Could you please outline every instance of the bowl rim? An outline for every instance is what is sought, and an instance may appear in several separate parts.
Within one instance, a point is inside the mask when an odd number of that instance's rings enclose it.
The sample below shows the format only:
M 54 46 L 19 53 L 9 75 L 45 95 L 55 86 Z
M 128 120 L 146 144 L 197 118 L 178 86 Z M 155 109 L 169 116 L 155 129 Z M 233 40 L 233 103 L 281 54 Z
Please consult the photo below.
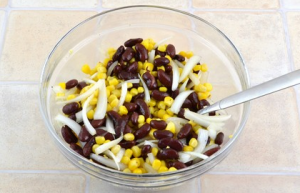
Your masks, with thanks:
M 58 136 L 50 121 L 47 117 L 48 117 L 47 108 L 42 104 L 44 99 L 43 97 L 44 95 L 43 82 L 47 66 L 48 63 L 53 54 L 64 39 L 77 28 L 93 19 L 106 14 L 117 11 L 126 9 L 139 8 L 151 8 L 170 11 L 176 12 L 193 18 L 199 20 L 207 25 L 220 34 L 232 47 L 238 55 L 241 62 L 244 71 L 245 83 L 246 88 L 250 88 L 250 80 L 248 70 L 246 66 L 243 58 L 240 52 L 228 37 L 220 30 L 209 22 L 205 20 L 198 16 L 192 14 L 188 12 L 172 8 L 162 6 L 150 5 L 133 5 L 131 6 L 125 6 L 103 11 L 88 18 L 79 23 L 72 28 L 64 35 L 60 38 L 51 51 L 46 60 L 42 68 L 42 72 L 40 76 L 39 85 L 39 107 L 41 112 L 48 131 L 49 131 L 54 138 L 56 142 L 60 143 L 65 149 L 67 151 L 75 156 L 82 161 L 87 164 L 91 164 L 105 171 L 120 175 L 131 177 L 141 177 L 154 178 L 179 174 L 192 170 L 207 164 L 211 162 L 221 156 L 228 149 L 232 147 L 236 142 L 239 136 L 243 130 L 248 119 L 250 111 L 250 102 L 244 103 L 243 114 L 240 124 L 233 137 L 218 151 L 207 159 L 182 169 L 172 172 L 153 174 L 146 173 L 137 175 L 138 174 L 127 173 L 94 163 L 88 160 L 74 151 L 69 148 Z

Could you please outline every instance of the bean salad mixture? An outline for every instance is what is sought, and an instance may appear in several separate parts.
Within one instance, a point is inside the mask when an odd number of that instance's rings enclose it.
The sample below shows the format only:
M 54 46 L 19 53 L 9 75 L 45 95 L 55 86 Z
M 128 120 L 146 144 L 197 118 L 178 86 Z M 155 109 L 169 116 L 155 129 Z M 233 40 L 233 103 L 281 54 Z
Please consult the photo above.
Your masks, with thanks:
M 125 172 L 134 174 L 172 172 L 189 166 L 206 159 L 220 149 L 224 139 L 223 128 L 230 116 L 219 112 L 215 112 L 205 115 L 201 115 L 196 112 L 210 104 L 210 93 L 212 86 L 208 81 L 208 68 L 206 64 L 200 62 L 200 57 L 189 51 L 177 51 L 174 45 L 165 43 L 171 39 L 167 38 L 156 43 L 151 39 L 136 38 L 127 40 L 124 44 L 116 49 L 112 48 L 108 49 L 106 59 L 97 63 L 93 69 L 87 64 L 83 65 L 81 71 L 87 75 L 81 80 L 74 79 L 59 83 L 53 87 L 57 104 L 62 107 L 62 111 L 54 118 L 61 127 L 61 133 L 64 140 L 77 153 L 94 163 Z

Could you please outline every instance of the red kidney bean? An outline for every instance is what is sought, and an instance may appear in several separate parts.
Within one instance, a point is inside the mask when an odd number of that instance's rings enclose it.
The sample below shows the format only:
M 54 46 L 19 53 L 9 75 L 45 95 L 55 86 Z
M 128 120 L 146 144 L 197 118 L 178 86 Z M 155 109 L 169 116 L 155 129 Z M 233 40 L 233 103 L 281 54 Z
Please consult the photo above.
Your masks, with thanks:
M 120 46 L 117 50 L 115 54 L 114 54 L 112 58 L 113 62 L 118 61 L 124 52 L 125 51 L 124 46 Z
M 140 93 L 135 96 L 131 98 L 133 99 L 130 101 L 135 102 L 136 102 L 137 99 L 144 99 L 145 95 L 144 93 Z
M 149 145 L 144 145 L 141 150 L 141 155 L 143 158 L 147 157 L 147 154 L 150 153 L 151 153 L 151 151 L 152 147 Z
M 133 63 L 128 65 L 127 70 L 127 71 L 135 74 L 136 72 L 137 74 L 138 68 L 138 62 L 133 62 Z
M 223 143 L 224 135 L 224 133 L 223 132 L 219 132 L 216 137 L 215 140 L 215 144 L 220 145 Z
M 193 110 L 194 107 L 193 106 L 192 102 L 187 98 L 186 98 L 182 106 L 180 107 L 183 108 L 187 108 L 191 110 Z
M 74 114 L 72 114 L 68 116 L 69 118 L 75 121 L 76 121 L 76 115 Z
M 161 120 L 151 120 L 150 122 L 150 126 L 153 128 L 160 130 L 164 130 L 167 126 L 167 123 L 165 121 Z
M 91 121 L 91 125 L 95 128 L 101 127 L 105 122 L 106 120 L 106 118 L 102 118 L 104 119 L 93 120 Z
M 195 92 L 192 92 L 188 97 L 188 98 L 192 103 L 192 105 L 196 108 L 194 109 L 199 110 L 199 105 L 200 107 L 199 103 L 200 103 L 198 96 Z
M 170 65 L 166 65 L 165 68 L 165 72 L 167 73 L 171 73 L 172 71 L 172 66 Z
M 216 115 L 216 111 L 213 111 L 209 113 L 209 116 L 215 116 Z
M 163 138 L 159 140 L 157 146 L 158 144 L 158 147 L 162 149 L 167 147 L 173 138 Z
M 146 123 L 137 130 L 136 131 L 134 134 L 135 134 L 135 138 L 136 140 L 146 137 L 149 133 L 151 129 L 150 125 L 147 123 Z
M 158 87 L 155 77 L 148 71 L 146 71 L 142 76 L 142 77 L 144 80 L 148 88 L 151 90 L 157 89 Z
M 77 89 L 81 90 L 88 85 L 87 84 L 87 83 L 83 81 L 81 83 L 80 81 L 77 85 Z
M 118 120 L 122 119 L 121 118 L 121 116 L 115 111 L 108 111 L 107 114 L 112 120 L 114 123 L 115 124 L 117 124 Z
M 175 135 L 170 131 L 166 130 L 157 130 L 153 132 L 153 136 L 157 139 L 170 138 L 171 138 Z
M 107 63 L 106 68 L 109 69 L 109 68 L 113 63 L 112 59 L 111 61 L 110 59 Z
M 145 119 L 149 118 L 151 116 L 149 108 L 145 101 L 142 99 L 138 99 L 134 102 L 137 104 L 138 108 L 138 112 L 143 115 L 144 115 Z
M 71 150 L 72 149 L 79 154 L 83 156 L 84 156 L 83 153 L 83 151 L 81 147 L 75 143 L 71 143 L 70 146 Z
M 70 128 L 66 125 L 62 127 L 61 130 L 62 135 L 65 141 L 70 144 L 72 143 L 76 143 L 78 140 L 77 138 Z
M 177 138 L 180 139 L 186 138 L 191 132 L 192 128 L 192 125 L 188 123 L 184 125 L 180 130 L 177 135 Z
M 139 114 L 137 112 L 133 112 L 130 118 L 131 123 L 134 125 L 138 125 L 138 120 Z
M 119 144 L 121 147 L 126 149 L 131 148 L 135 145 L 136 145 L 136 141 L 121 141 Z
M 186 119 L 184 116 L 184 110 L 185 109 L 181 108 L 177 115 L 178 117 Z
M 142 62 L 146 62 L 144 61 L 148 60 L 148 52 L 147 50 L 142 44 L 138 43 L 135 45 L 135 48 L 138 54 L 138 59 Z
M 171 92 L 171 96 L 174 100 L 179 94 L 179 89 L 178 88 L 176 89 L 175 90 Z
M 178 159 L 179 157 L 178 152 L 176 150 L 169 148 L 167 149 L 163 149 L 158 152 L 157 157 L 157 158 L 161 160 L 174 159 Z
M 71 115 L 69 114 L 74 114 L 79 111 L 79 104 L 76 102 L 71 102 L 73 103 L 66 104 L 63 108 L 62 110 L 64 114 Z
M 162 52 L 156 49 L 155 50 L 155 55 L 160 55 L 161 57 L 165 57 L 166 53 L 167 52 Z
M 138 78 L 138 74 L 136 73 L 127 72 L 126 70 L 121 70 L 118 74 L 118 78 L 122 80 L 139 79 Z
M 201 109 L 205 107 L 206 106 L 210 106 L 210 104 L 207 100 L 203 99 L 199 101 L 199 109 Z
M 182 142 L 179 140 L 171 138 L 171 140 L 168 145 L 169 147 L 177 151 L 182 151 L 183 150 L 183 146 L 184 146 Z
M 95 138 L 93 137 L 84 145 L 83 150 L 83 154 L 86 158 L 87 157 L 92 153 L 92 147 L 96 142 L 95 143 Z
M 111 141 L 115 139 L 113 134 L 106 131 L 102 129 L 96 129 L 96 135 L 98 136 L 102 136 L 107 140 L 111 140 Z
M 121 65 L 118 64 L 118 66 L 117 64 L 113 70 L 113 73 L 117 75 L 122 71 L 122 69 Z
M 144 40 L 141 38 L 134 38 L 136 39 L 131 39 L 127 40 L 124 44 L 125 47 L 130 47 L 134 46 L 138 43 L 140 43 Z
M 135 54 L 134 50 L 130 47 L 126 48 L 126 49 L 122 55 L 122 60 L 126 62 L 129 62 L 135 55 Z
M 172 81 L 171 76 L 166 73 L 161 69 L 159 69 L 157 74 L 158 76 L 158 78 L 163 85 L 167 87 L 171 87 L 172 85 Z
M 219 146 L 217 147 L 216 147 L 206 151 L 205 153 L 204 151 L 204 155 L 210 156 L 217 152 L 219 149 L 220 151 L 220 146 Z
M 193 138 L 198 139 L 198 136 L 192 129 L 190 133 L 186 138 L 186 143 L 189 144 L 190 139 Z
M 76 86 L 77 86 L 78 82 L 79 81 L 75 79 L 71 79 L 73 80 L 68 80 L 70 81 L 66 82 L 66 89 L 70 89 Z
M 182 56 L 178 54 L 179 55 L 175 55 L 174 59 L 180 61 L 178 62 L 182 62 L 185 61 L 185 57 Z
M 135 103 L 131 103 L 125 102 L 124 105 L 128 111 L 128 112 L 132 112 L 136 110 L 137 109 L 137 105 Z
M 126 125 L 127 125 L 128 120 L 126 120 L 120 116 L 117 112 L 113 111 L 109 111 L 108 110 L 107 115 L 110 117 L 114 123 L 115 130 L 116 134 L 117 139 L 118 138 L 124 130 Z
M 179 170 L 180 169 L 186 168 L 187 167 L 185 163 L 184 165 L 184 163 L 179 161 L 176 161 L 171 164 L 172 166 L 170 167 L 174 167 Z
M 170 95 L 166 92 L 162 92 L 158 90 L 153 90 L 151 94 L 151 95 L 155 100 L 160 101 L 164 101 L 164 98 Z
M 80 132 L 78 136 L 78 139 L 83 142 L 85 142 L 89 141 L 89 140 L 92 136 L 87 130 L 85 126 L 82 126 Z
M 174 45 L 170 44 L 166 47 L 166 52 L 173 60 L 174 56 L 175 58 L 176 52 Z
M 162 58 L 158 58 L 154 59 L 154 64 L 153 62 L 154 66 L 158 67 L 163 66 L 165 66 L 170 63 L 169 59 L 164 57 L 160 57 Z
M 133 132 L 130 126 L 127 124 L 125 127 L 123 135 L 124 134 L 129 133 L 133 133 Z

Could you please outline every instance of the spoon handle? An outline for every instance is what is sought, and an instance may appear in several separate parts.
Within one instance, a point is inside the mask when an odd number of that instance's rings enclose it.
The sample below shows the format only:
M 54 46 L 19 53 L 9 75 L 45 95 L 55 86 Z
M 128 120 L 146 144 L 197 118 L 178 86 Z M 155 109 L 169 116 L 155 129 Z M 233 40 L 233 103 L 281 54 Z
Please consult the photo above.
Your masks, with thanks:
M 223 109 L 243 103 L 272 93 L 295 85 L 300 84 L 300 70 L 297 70 L 281 76 L 266 82 L 255 86 L 243 91 L 225 98 L 213 104 L 212 105 L 198 111 L 199 114 L 203 114 L 218 110 Z

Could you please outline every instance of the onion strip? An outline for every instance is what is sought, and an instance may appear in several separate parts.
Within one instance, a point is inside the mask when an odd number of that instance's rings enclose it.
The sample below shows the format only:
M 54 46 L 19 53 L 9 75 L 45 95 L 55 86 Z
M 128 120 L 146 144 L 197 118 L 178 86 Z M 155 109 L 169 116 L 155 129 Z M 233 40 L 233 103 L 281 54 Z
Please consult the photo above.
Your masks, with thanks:
M 210 122 L 202 118 L 203 117 L 199 114 L 191 111 L 187 109 L 185 109 L 184 112 L 184 117 L 195 122 L 196 123 L 202 126 L 207 127 L 210 125 Z
M 180 77 L 180 81 L 179 79 L 180 82 L 184 80 L 193 69 L 195 65 L 200 62 L 200 57 L 198 56 L 192 56 L 188 61 L 184 67 Z
M 82 114 L 82 110 L 80 111 L 75 114 L 76 120 L 77 123 L 81 123 L 83 121 Z M 87 111 L 90 111 L 92 108 L 92 106 L 88 106 L 87 109 Z
M 122 84 L 121 93 L 121 94 L 119 102 L 117 106 L 117 108 L 118 110 L 120 106 L 122 106 L 125 100 L 125 98 L 127 94 L 127 90 L 128 86 L 127 88 L 127 82 L 125 82 Z
M 192 152 L 185 152 L 185 153 L 190 155 L 196 157 L 203 159 L 207 159 L 208 157 L 209 156 L 200 153 Z
M 203 129 L 200 129 L 198 135 L 198 139 L 197 137 L 198 142 L 199 142 L 197 147 L 195 148 L 193 152 L 200 153 L 202 153 L 206 146 L 208 138 L 208 131 Z
M 171 36 L 166 38 L 165 38 L 161 40 L 154 45 L 154 49 L 155 49 L 160 45 L 164 43 L 173 37 Z
M 107 150 L 103 153 L 106 155 L 112 158 L 116 165 L 118 170 L 120 170 L 120 167 L 118 162 L 117 161 L 116 156 L 109 150 Z
M 113 63 L 112 64 L 108 69 L 107 72 L 107 76 L 110 76 L 115 67 L 117 66 L 118 62 L 119 61 L 116 61 Z
M 173 73 L 172 87 L 172 91 L 176 90 L 178 87 L 179 83 L 179 79 L 180 75 L 178 66 L 171 60 L 170 63 L 172 67 Z
M 139 77 L 142 83 L 144 89 L 145 97 L 145 102 L 148 103 L 150 102 L 150 95 L 149 90 L 146 84 L 140 75 L 138 74 Z
M 100 154 L 114 146 L 118 144 L 123 138 L 123 133 L 120 137 L 114 140 L 103 144 L 96 148 L 95 151 L 96 154 Z
M 67 117 L 60 114 L 58 114 L 55 118 L 55 120 L 60 122 L 66 125 L 78 136 L 81 130 L 81 126 L 78 123 L 71 119 Z
M 93 153 L 91 153 L 90 156 L 91 159 L 93 159 L 98 162 L 102 164 L 112 168 L 117 169 L 117 166 L 113 160 L 106 158 L 105 158 L 102 156 L 97 155 Z M 119 163 L 120 169 L 120 170 L 124 170 L 126 167 L 126 165 L 122 163 Z
M 85 102 L 82 109 L 82 116 L 84 124 L 87 130 L 92 136 L 96 134 L 96 130 L 95 129 L 91 124 L 87 117 L 87 108 L 91 100 L 94 96 L 95 95 L 91 95 Z
M 179 93 L 184 92 L 187 86 L 187 84 L 189 80 L 188 78 L 180 87 L 179 89 Z
M 107 97 L 105 81 L 104 79 L 100 79 L 101 85 L 100 85 L 98 97 L 96 110 L 94 114 L 94 118 L 95 120 L 102 119 L 105 117 L 107 106 Z
M 143 163 L 143 168 L 149 173 L 155 174 L 158 173 L 154 168 L 153 170 L 153 167 L 147 163 L 145 163 L 147 162 Z
M 149 58 L 148 56 L 148 61 L 149 63 L 153 63 L 154 62 L 155 54 L 155 50 L 151 50 L 148 54 Z
M 108 116 L 106 119 L 106 125 L 107 131 L 113 134 L 115 134 L 115 131 L 114 126 L 112 121 Z
M 170 109 L 173 113 L 178 114 L 178 113 L 186 98 L 193 92 L 195 91 L 192 90 L 188 90 L 190 91 L 185 91 L 180 93 L 175 99 Z

